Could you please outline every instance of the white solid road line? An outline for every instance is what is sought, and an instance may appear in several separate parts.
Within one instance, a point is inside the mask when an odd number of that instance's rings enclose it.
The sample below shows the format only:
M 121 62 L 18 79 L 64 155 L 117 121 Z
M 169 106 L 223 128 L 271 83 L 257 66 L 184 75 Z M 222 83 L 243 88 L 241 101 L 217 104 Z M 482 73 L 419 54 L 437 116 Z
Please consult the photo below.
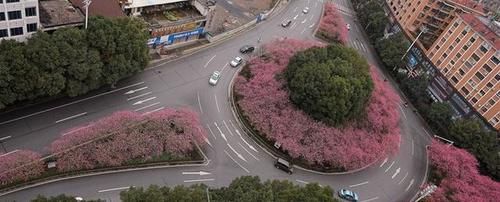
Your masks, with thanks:
M 245 144 L 251 149 L 257 153 L 258 153 L 258 150 L 254 149 L 256 148 L 254 147 L 250 144 L 242 137 L 241 133 L 237 130 L 235 130 L 236 132 L 240 137 Z
M 227 144 L 227 145 L 238 157 L 239 158 L 244 161 L 247 162 L 247 160 L 239 153 L 228 143 Z
M 15 149 L 17 150 L 14 150 L 7 153 L 0 155 L 0 157 L 6 156 L 16 152 L 20 150 Z
M 63 119 L 58 120 L 54 123 L 59 123 L 65 121 L 79 117 L 87 114 L 87 112 L 83 112 L 83 113 L 78 114 L 68 117 L 67 117 Z
M 414 144 L 414 140 L 413 139 L 411 140 L 412 144 L 411 151 L 411 155 L 414 156 L 414 151 L 415 147 Z
M 427 135 L 432 137 L 427 131 L 426 129 L 422 127 L 423 130 Z M 0 125 L 1 125 L 1 124 L 0 123 Z
M 401 113 L 405 119 L 406 121 L 407 118 L 403 109 L 401 106 L 402 105 L 398 105 L 401 111 Z
M 113 188 L 101 190 L 98 191 L 98 193 L 108 192 L 111 191 L 115 191 L 128 189 L 131 187 L 119 187 L 117 188 Z
M 398 170 L 397 168 L 395 172 L 392 176 L 392 180 L 393 179 L 399 174 L 401 169 L 399 167 Z
M 185 171 L 187 172 L 182 172 L 183 175 L 198 175 L 202 176 L 205 175 L 209 175 L 212 173 L 201 171 L 192 172 L 190 171 Z
M 75 129 L 73 130 L 62 134 L 62 136 L 68 135 L 70 134 L 86 128 L 93 126 L 95 124 L 89 124 L 89 125 Z M 2 140 L 1 138 L 0 141 Z
M 127 101 L 128 101 L 142 97 L 147 95 L 152 94 L 152 92 L 149 92 L 142 94 L 132 97 L 128 98 Z
M 133 105 L 137 105 L 142 104 L 146 102 L 157 98 L 158 97 L 151 97 L 147 98 L 143 100 L 138 101 L 134 103 L 133 104 Z
M 261 161 L 256 157 L 250 152 L 239 142 L 237 143 L 251 156 L 258 161 Z
M 149 88 L 146 86 L 141 88 L 128 91 L 125 93 L 124 94 L 126 95 L 133 94 L 133 93 Z
M 398 185 L 402 183 L 408 175 L 408 172 L 406 172 L 406 173 L 402 179 L 398 182 Z
M 0 141 L 3 141 L 11 138 L 11 136 L 7 136 L 0 138 Z
M 234 161 L 232 162 L 234 162 L 244 170 L 248 173 L 250 173 L 249 170 L 244 167 L 239 163 L 225 150 L 224 149 L 225 154 L 231 159 Z
M 409 184 L 405 190 L 405 192 L 407 192 L 413 184 L 414 183 L 414 179 L 411 179 L 410 183 Z
M 374 197 L 366 200 L 360 201 L 363 202 L 367 202 L 372 201 L 378 199 L 378 197 Z
M 387 164 L 388 158 L 385 158 L 381 165 L 378 167 L 383 167 L 381 166 L 385 165 L 386 162 Z
M 34 113 L 20 117 L 6 121 L 0 123 L 0 125 L 1 125 L 13 122 L 19 120 L 23 119 L 40 114 L 47 112 L 64 107 L 78 103 L 91 99 L 105 95 L 112 93 L 128 88 L 143 84 L 145 82 L 140 82 L 135 84 L 134 84 L 117 89 L 103 93 L 86 98 L 79 100 L 75 101 L 65 104 L 59 106 L 44 110 Z
M 203 179 L 189 180 L 184 180 L 185 183 L 196 182 L 204 182 L 208 181 L 212 181 L 216 180 L 212 178 L 210 179 Z
M 296 179 L 297 182 L 305 184 L 309 184 L 310 183 L 302 180 Z
M 224 119 L 223 121 L 223 125 L 224 124 L 226 128 L 229 132 L 231 136 L 235 136 L 234 135 L 226 123 Z
M 394 164 L 396 162 L 394 161 L 393 160 L 389 167 L 385 170 L 385 173 L 387 173 Z
M 215 141 L 217 139 L 215 135 L 211 129 L 209 124 L 207 124 L 207 129 L 208 127 L 210 134 L 214 137 Z
M 136 112 L 140 111 L 147 108 L 160 104 L 160 102 L 155 102 L 157 103 L 153 103 L 139 108 L 134 110 Z
M 360 183 L 348 186 L 351 188 L 359 186 L 364 185 L 369 183 L 369 181 L 365 181 L 365 182 Z
M 222 138 L 227 142 L 227 138 L 226 137 L 222 131 L 219 127 L 215 121 L 214 124 L 219 131 Z
M 206 64 L 205 64 L 204 68 L 206 68 L 209 64 L 216 56 L 217 55 L 213 55 L 209 60 L 209 62 L 208 60 Z
M 164 109 L 164 107 L 159 107 L 159 108 L 146 112 L 141 115 L 146 115 L 159 111 Z
M 217 97 L 214 93 L 215 101 L 215 102 L 218 112 L 220 113 L 221 112 L 218 104 Z
M 200 99 L 199 92 L 197 92 L 197 97 L 199 108 L 202 115 L 203 113 L 203 111 Z

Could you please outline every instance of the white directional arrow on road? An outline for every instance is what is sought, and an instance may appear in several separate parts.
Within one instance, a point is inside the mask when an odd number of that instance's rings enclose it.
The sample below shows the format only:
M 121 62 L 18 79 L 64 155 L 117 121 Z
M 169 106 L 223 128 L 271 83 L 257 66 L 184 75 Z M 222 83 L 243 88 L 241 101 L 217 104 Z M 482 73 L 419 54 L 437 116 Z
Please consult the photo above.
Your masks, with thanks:
M 209 146 L 213 148 L 212 144 L 211 143 L 208 139 L 209 138 L 204 137 L 204 141 L 208 144 L 209 144 Z
M 292 19 L 296 20 L 294 19 L 298 19 L 296 18 L 300 15 L 297 15 Z
M 309 27 L 310 28 L 312 28 L 315 24 L 316 23 L 312 23 Z
M 183 175 L 198 175 L 202 176 L 205 175 L 209 175 L 212 173 L 202 171 L 198 171 L 196 172 L 182 172 Z
M 247 146 L 254 151 L 258 153 L 258 151 L 244 139 L 238 130 L 235 130 L 236 132 Z
M 134 105 L 142 104 L 146 102 L 157 98 L 155 97 L 149 97 L 151 98 L 146 98 L 148 99 L 138 101 L 133 104 Z
M 398 175 L 396 174 L 399 174 L 401 169 L 399 167 L 392 176 L 392 180 L 393 179 Z
M 231 146 L 232 145 L 227 144 L 230 149 L 241 159 L 246 162 L 248 161 Z
M 379 166 L 381 167 L 386 164 L 384 163 L 387 163 L 388 159 L 389 158 L 385 158 L 381 165 Z
M 226 137 L 223 133 L 215 121 L 214 123 L 215 125 L 219 131 L 223 139 L 227 142 L 227 138 Z
M 125 93 L 126 95 L 133 94 L 133 93 L 149 88 L 147 87 L 143 87 L 141 88 L 128 91 Z

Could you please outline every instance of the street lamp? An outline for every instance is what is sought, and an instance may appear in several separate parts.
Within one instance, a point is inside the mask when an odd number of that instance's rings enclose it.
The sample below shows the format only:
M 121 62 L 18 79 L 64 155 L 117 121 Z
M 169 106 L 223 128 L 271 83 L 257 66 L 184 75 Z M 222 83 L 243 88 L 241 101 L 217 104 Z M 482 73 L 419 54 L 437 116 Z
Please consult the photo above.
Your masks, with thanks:
M 88 25 L 88 9 L 90 5 L 93 2 L 90 0 L 84 0 L 83 3 L 84 3 L 85 11 L 85 29 L 87 29 Z
M 412 43 L 406 51 L 402 57 L 401 60 L 403 60 L 403 59 L 413 46 L 419 38 L 423 33 L 427 32 L 427 28 L 424 26 L 422 26 L 420 30 L 421 30 L 420 32 Z

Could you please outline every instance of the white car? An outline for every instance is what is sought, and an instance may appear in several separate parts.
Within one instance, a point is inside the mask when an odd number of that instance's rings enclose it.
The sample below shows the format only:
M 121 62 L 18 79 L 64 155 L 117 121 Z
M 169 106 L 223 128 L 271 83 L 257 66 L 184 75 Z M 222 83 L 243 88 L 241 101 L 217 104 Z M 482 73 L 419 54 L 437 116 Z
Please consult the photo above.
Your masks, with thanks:
M 232 67 L 236 67 L 240 65 L 243 61 L 244 60 L 240 57 L 238 55 L 235 59 L 230 62 L 230 64 Z
M 214 71 L 212 75 L 210 76 L 209 83 L 210 84 L 215 86 L 220 78 L 221 76 L 219 71 Z
M 347 29 L 350 30 L 351 28 L 350 24 L 346 24 Z
M 310 8 L 306 7 L 301 11 L 305 14 L 307 14 L 309 9 Z

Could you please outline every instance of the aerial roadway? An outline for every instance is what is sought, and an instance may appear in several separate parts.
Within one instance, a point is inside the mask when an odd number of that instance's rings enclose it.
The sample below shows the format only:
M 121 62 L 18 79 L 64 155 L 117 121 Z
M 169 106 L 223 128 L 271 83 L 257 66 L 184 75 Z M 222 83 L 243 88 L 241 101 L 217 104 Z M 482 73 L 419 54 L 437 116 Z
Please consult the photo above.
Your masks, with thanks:
M 239 55 L 245 62 L 250 54 L 240 54 L 239 49 L 246 45 L 253 45 L 258 52 L 261 44 L 285 37 L 312 40 L 316 40 L 313 34 L 321 15 L 324 0 L 292 0 L 279 12 L 247 31 L 218 44 L 173 61 L 156 64 L 138 75 L 121 82 L 114 88 L 71 99 L 64 99 L 0 114 L 0 138 L 9 137 L 4 141 L 5 150 L 30 149 L 46 153 L 47 145 L 60 135 L 67 135 L 71 133 L 70 128 L 96 120 L 120 110 L 128 110 L 146 113 L 160 110 L 166 107 L 188 107 L 198 112 L 204 127 L 208 132 L 207 145 L 204 149 L 209 161 L 203 165 L 141 170 L 70 179 L 33 187 L 0 196 L 0 201 L 28 201 L 38 195 L 56 195 L 64 193 L 89 199 L 99 198 L 119 202 L 119 192 L 131 186 L 148 186 L 152 184 L 171 186 L 185 184 L 204 183 L 211 186 L 226 186 L 235 178 L 244 175 L 258 175 L 262 179 L 286 179 L 298 184 L 317 183 L 324 185 L 329 185 L 336 190 L 344 188 L 357 192 L 361 201 L 388 202 L 410 201 L 418 191 L 426 176 L 427 168 L 426 146 L 429 142 L 430 137 L 418 117 L 411 109 L 399 106 L 400 115 L 401 139 L 399 150 L 395 155 L 384 158 L 367 168 L 356 172 L 339 174 L 326 174 L 297 169 L 290 175 L 274 167 L 275 159 L 245 134 L 233 114 L 229 101 L 229 93 L 230 84 L 239 67 L 232 67 L 231 61 Z M 378 66 L 374 51 L 358 22 L 349 0 L 333 0 L 350 27 L 348 45 L 354 48 L 372 64 Z M 221 73 L 216 85 L 210 85 L 208 81 L 215 70 Z M 282 23 L 291 20 L 289 26 L 283 27 Z M 305 7 L 309 8 L 307 13 L 302 12 Z

